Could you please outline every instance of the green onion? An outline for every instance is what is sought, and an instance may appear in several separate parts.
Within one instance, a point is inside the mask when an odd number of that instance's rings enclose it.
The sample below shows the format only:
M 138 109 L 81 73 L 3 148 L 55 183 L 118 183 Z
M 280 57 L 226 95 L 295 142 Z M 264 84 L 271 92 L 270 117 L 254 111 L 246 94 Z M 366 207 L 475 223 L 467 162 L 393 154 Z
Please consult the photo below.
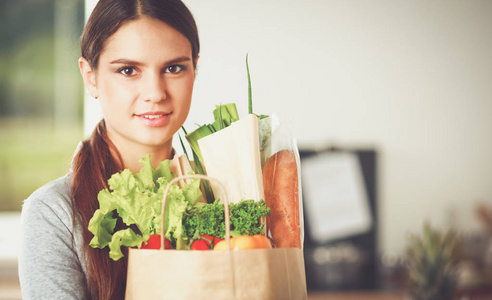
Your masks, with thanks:
M 180 142 L 181 145 L 184 153 L 186 156 L 189 162 L 189 157 L 186 149 L 180 134 L 178 134 L 178 135 Z M 185 132 L 186 135 L 186 132 L 182 126 L 184 132 Z
M 249 114 L 251 114 L 253 113 L 252 100 L 252 94 L 251 81 L 249 68 L 248 59 L 248 53 L 246 56 L 246 63 L 248 82 L 248 98 Z

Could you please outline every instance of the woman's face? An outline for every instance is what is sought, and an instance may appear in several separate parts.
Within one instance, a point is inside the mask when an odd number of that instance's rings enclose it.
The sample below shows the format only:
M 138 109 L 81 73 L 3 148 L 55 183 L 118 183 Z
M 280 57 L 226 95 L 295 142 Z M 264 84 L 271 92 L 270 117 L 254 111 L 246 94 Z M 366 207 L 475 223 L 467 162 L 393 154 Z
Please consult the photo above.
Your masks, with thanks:
M 131 151 L 141 146 L 150 147 L 163 147 L 170 150 L 172 146 L 172 137 L 182 125 L 187 117 L 190 108 L 195 74 L 191 45 L 188 39 L 174 28 L 159 20 L 144 16 L 138 19 L 125 23 L 107 40 L 100 56 L 98 68 L 93 74 L 94 84 L 91 93 L 99 98 L 105 120 L 109 136 L 121 152 L 126 150 Z

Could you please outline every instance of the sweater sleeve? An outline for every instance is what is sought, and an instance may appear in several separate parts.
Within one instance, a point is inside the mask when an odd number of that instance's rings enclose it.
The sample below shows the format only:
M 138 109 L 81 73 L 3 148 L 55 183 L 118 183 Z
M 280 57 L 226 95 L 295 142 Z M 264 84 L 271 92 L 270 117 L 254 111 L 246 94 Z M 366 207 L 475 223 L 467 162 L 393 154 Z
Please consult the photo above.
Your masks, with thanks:
M 53 189 L 46 188 L 36 192 L 24 202 L 21 217 L 22 246 L 19 255 L 19 277 L 21 285 L 22 299 L 84 299 L 86 286 L 83 272 L 79 258 L 74 248 L 71 210 L 67 200 L 68 196 Z

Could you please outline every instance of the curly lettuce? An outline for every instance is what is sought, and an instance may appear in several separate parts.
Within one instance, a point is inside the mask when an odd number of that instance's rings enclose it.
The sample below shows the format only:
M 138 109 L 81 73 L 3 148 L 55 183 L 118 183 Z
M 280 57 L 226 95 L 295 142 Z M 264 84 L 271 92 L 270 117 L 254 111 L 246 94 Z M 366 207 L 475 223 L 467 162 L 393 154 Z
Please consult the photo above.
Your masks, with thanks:
M 161 218 L 162 200 L 166 186 L 176 175 L 170 172 L 170 160 L 163 161 L 155 170 L 151 164 L 150 155 L 138 161 L 144 165 L 139 173 L 133 174 L 127 169 L 119 173 L 113 174 L 108 181 L 109 189 L 105 189 L 99 192 L 98 196 L 99 208 L 95 212 L 89 223 L 88 230 L 95 235 L 89 245 L 95 248 L 101 248 L 109 247 L 109 255 L 115 261 L 123 257 L 121 246 L 140 248 L 149 238 L 151 234 L 160 233 L 162 229 Z M 181 241 L 184 232 L 182 218 L 185 212 L 193 209 L 197 200 L 201 195 L 199 179 L 194 179 L 180 188 L 175 183 L 170 189 L 166 204 L 165 229 L 165 234 L 168 239 L 175 241 Z

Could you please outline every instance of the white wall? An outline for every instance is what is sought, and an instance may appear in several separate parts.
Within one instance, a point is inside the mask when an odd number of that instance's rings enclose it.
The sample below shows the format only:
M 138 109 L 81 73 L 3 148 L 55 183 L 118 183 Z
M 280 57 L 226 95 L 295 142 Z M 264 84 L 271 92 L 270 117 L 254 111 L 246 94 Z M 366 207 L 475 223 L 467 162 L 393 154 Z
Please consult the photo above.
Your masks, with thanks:
M 300 146 L 333 144 L 338 146 L 375 147 L 380 151 L 379 191 L 380 239 L 382 252 L 400 252 L 404 247 L 406 233 L 419 230 L 424 219 L 438 226 L 448 225 L 451 219 L 464 230 L 475 230 L 480 227 L 473 217 L 473 203 L 479 198 L 492 205 L 492 126 L 492 2 L 487 0 L 396 1 L 392 0 L 356 1 L 336 0 L 254 0 L 242 1 L 220 0 L 184 0 L 195 16 L 199 28 L 202 48 L 191 113 L 185 126 L 189 130 L 196 128 L 194 124 L 211 122 L 213 105 L 233 101 L 238 103 L 241 114 L 246 114 L 247 86 L 244 58 L 249 53 L 255 112 L 266 114 L 276 112 L 292 119 Z M 94 115 L 96 108 L 91 108 L 86 114 Z
M 195 16 L 200 31 L 202 48 L 192 110 L 187 127 L 195 128 L 193 123 L 210 122 L 212 105 L 232 101 L 242 103 L 242 112 L 246 113 L 247 90 L 244 56 L 249 53 L 255 111 L 259 113 L 277 112 L 293 119 L 295 133 L 301 146 L 333 144 L 344 146 L 376 147 L 380 152 L 379 192 L 380 234 L 381 250 L 391 252 L 403 250 L 406 233 L 420 230 L 423 220 L 429 220 L 437 226 L 447 226 L 451 219 L 467 231 L 480 228 L 473 215 L 473 204 L 478 199 L 483 199 L 492 205 L 492 2 L 487 0 L 396 1 L 392 0 L 357 1 L 333 0 L 232 1 L 228 0 L 185 0 Z

